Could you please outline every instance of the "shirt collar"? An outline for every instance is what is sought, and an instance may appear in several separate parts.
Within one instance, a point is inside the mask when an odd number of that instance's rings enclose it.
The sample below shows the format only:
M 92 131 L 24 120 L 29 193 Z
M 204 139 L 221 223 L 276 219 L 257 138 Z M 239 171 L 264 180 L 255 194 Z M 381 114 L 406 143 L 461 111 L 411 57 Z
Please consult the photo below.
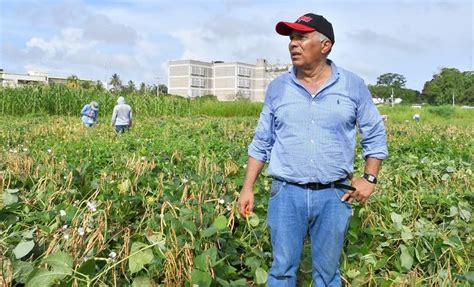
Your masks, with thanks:
M 338 78 L 340 73 L 339 70 L 339 69 L 333 61 L 329 59 L 326 59 L 327 63 L 330 64 L 331 68 L 331 74 L 332 72 L 331 78 Z M 293 79 L 296 79 L 296 67 L 294 66 L 292 66 L 288 71 Z

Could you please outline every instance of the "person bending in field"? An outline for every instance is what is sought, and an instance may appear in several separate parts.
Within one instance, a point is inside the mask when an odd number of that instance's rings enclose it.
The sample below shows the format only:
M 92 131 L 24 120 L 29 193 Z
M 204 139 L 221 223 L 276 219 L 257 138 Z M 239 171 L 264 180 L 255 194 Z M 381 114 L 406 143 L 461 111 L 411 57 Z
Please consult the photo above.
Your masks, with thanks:
M 125 132 L 127 130 L 132 127 L 132 110 L 131 106 L 125 103 L 125 101 L 124 97 L 120 96 L 117 101 L 117 105 L 114 107 L 111 122 L 111 127 L 115 127 L 115 131 L 120 134 Z
M 96 125 L 99 106 L 97 102 L 93 101 L 89 104 L 84 105 L 82 109 L 81 110 L 81 119 L 85 127 L 93 127 Z
M 270 230 L 273 260 L 269 273 L 268 286 L 296 286 L 296 277 L 306 235 L 311 238 L 311 250 L 313 286 L 341 286 L 339 263 L 345 236 L 352 213 L 352 200 L 365 202 L 373 192 L 377 181 L 376 177 L 382 162 L 387 156 L 386 134 L 382 118 L 374 104 L 368 88 L 360 77 L 337 66 L 328 57 L 335 42 L 332 24 L 322 16 L 309 13 L 292 22 L 279 22 L 276 26 L 276 33 L 290 37 L 288 47 L 293 67 L 272 81 L 268 86 L 262 112 L 253 139 L 248 148 L 248 161 L 246 174 L 239 200 L 239 214 L 248 217 L 254 206 L 253 186 L 265 163 L 269 162 L 268 172 L 273 178 L 268 207 L 268 225 Z M 360 140 L 365 162 L 364 175 L 352 176 L 355 153 L 357 127 L 361 135 Z

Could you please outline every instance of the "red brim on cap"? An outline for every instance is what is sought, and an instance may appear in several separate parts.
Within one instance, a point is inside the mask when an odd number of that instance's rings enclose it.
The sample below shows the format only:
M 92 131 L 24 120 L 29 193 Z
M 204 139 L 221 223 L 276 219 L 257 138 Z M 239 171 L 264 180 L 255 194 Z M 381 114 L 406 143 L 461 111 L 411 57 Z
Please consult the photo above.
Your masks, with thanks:
M 276 32 L 281 35 L 287 36 L 291 34 L 292 30 L 294 30 L 302 32 L 309 32 L 316 31 L 316 29 L 308 26 L 297 23 L 280 21 L 282 22 L 277 23 L 276 27 L 275 28 Z

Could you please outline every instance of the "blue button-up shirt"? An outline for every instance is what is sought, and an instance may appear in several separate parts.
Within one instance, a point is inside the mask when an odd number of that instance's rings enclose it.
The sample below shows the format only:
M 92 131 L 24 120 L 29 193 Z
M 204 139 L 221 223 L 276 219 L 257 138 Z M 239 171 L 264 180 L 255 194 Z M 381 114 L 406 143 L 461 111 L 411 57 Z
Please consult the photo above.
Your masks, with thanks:
M 272 81 L 268 86 L 264 104 L 253 140 L 247 149 L 250 156 L 262 162 L 269 161 L 269 167 L 268 171 L 270 175 L 290 182 L 300 183 L 317 182 L 325 184 L 346 177 L 353 172 L 353 162 L 355 154 L 356 125 L 360 132 L 364 158 L 371 157 L 383 160 L 388 156 L 386 141 L 386 134 L 383 121 L 377 109 L 373 103 L 371 95 L 363 80 L 355 74 L 339 68 L 332 62 L 328 60 L 331 65 L 332 74 L 329 80 L 313 95 L 297 80 L 295 67 Z

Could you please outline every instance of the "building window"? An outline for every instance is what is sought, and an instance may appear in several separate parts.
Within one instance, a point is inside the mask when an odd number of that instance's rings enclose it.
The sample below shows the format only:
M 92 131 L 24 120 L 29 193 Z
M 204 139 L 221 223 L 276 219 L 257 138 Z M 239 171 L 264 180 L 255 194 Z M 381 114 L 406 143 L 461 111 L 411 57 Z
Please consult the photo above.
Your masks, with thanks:
M 191 72 L 192 75 L 206 77 L 207 75 L 207 69 L 203 67 L 193 66 L 192 65 Z
M 251 76 L 251 72 L 249 68 L 239 67 L 238 68 L 238 75 L 240 76 L 249 77 Z
M 250 98 L 251 92 L 250 90 L 245 90 L 239 89 L 236 95 L 236 98 L 239 99 L 246 99 Z
M 240 79 L 239 77 L 238 82 L 238 87 L 241 88 L 250 88 L 250 80 L 248 79 Z
M 197 87 L 204 88 L 205 86 L 205 84 L 206 80 L 201 78 L 192 78 L 191 81 L 191 86 L 193 87 Z

